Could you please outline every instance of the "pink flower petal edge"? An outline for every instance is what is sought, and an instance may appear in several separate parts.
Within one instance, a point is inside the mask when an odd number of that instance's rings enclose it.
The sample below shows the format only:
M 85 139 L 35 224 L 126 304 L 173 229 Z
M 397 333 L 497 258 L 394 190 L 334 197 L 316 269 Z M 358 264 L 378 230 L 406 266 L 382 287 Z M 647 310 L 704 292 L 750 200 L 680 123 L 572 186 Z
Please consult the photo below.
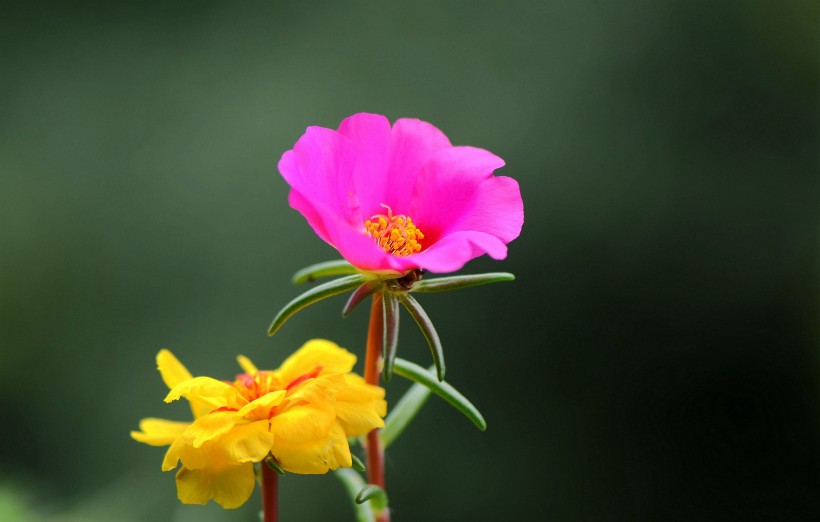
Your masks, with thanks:
M 481 148 L 451 145 L 447 137 L 433 125 L 416 119 L 398 119 L 392 127 L 385 116 L 359 113 L 346 118 L 336 130 L 310 126 L 292 149 L 284 153 L 278 165 L 279 171 L 290 186 L 289 204 L 304 216 L 317 235 L 336 249 L 349 262 L 364 272 L 400 273 L 419 268 L 441 273 L 459 270 L 468 260 L 487 254 L 497 260 L 507 256 L 507 244 L 519 235 L 523 224 L 523 204 L 518 183 L 512 178 L 494 175 L 494 171 L 504 166 L 504 160 Z M 401 255 L 383 249 L 365 230 L 365 221 L 378 214 L 408 217 L 423 234 L 418 252 Z

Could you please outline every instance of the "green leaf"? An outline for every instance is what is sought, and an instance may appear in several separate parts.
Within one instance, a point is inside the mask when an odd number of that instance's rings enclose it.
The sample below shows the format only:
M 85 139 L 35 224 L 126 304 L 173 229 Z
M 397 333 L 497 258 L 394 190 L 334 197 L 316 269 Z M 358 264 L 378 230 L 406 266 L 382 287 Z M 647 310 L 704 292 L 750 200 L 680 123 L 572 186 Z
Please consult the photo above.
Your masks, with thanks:
M 383 370 L 383 377 L 386 383 L 392 379 L 392 370 L 397 351 L 399 324 L 399 300 L 395 295 L 389 292 L 384 292 L 382 296 L 383 314 L 383 341 L 382 341 L 384 365 Z
M 365 465 L 361 460 L 360 458 L 355 455 L 356 454 L 351 453 L 352 464 L 352 468 L 358 471 L 364 472 L 366 469 Z
M 429 317 L 417 301 L 409 294 L 404 293 L 398 295 L 402 303 L 417 323 L 429 345 L 439 381 L 443 381 L 445 374 L 445 367 L 443 349 L 438 335 Z
M 349 468 L 342 468 L 335 471 L 334 475 L 340 480 L 353 501 L 352 503 L 355 513 L 357 522 L 373 522 L 374 518 L 373 510 L 370 503 L 364 503 L 360 504 L 355 500 L 358 494 L 366 484 L 359 473 Z
M 356 274 L 358 270 L 345 260 L 334 260 L 311 265 L 298 271 L 293 276 L 291 281 L 295 284 L 299 284 L 307 282 L 311 282 L 319 278 L 340 275 Z
M 446 382 L 440 382 L 436 380 L 436 376 L 431 372 L 411 362 L 400 358 L 396 358 L 394 368 L 394 373 L 427 387 L 434 393 L 442 398 L 461 412 L 466 416 L 482 431 L 486 430 L 486 422 L 481 414 L 475 406 L 454 388 Z
M 287 304 L 276 316 L 269 327 L 268 334 L 273 335 L 289 318 L 302 309 L 321 300 L 353 289 L 362 284 L 366 278 L 362 275 L 353 275 L 334 280 L 315 287 L 302 294 Z
M 370 500 L 375 511 L 380 512 L 388 505 L 387 493 L 381 488 L 373 484 L 366 484 L 359 492 L 355 499 L 356 504 L 362 504 Z
M 511 281 L 515 279 L 514 274 L 503 272 L 491 273 L 444 277 L 419 281 L 413 285 L 412 291 L 424 293 L 441 292 L 455 290 L 492 283 L 506 281 Z
M 345 305 L 342 312 L 343 317 L 347 317 L 357 305 L 369 296 L 376 292 L 380 287 L 382 283 L 378 280 L 370 280 L 365 282 L 353 292 Z
M 267 458 L 266 460 L 265 458 L 265 464 L 271 469 L 277 473 L 278 475 L 283 476 L 285 475 L 285 472 L 278 464 L 275 459 L 271 458 Z
M 384 447 L 387 448 L 402 434 L 404 430 L 418 413 L 429 397 L 431 392 L 430 388 L 418 383 L 414 383 L 401 398 L 396 404 L 392 406 L 389 414 L 385 420 L 385 427 L 380 432 L 380 436 Z

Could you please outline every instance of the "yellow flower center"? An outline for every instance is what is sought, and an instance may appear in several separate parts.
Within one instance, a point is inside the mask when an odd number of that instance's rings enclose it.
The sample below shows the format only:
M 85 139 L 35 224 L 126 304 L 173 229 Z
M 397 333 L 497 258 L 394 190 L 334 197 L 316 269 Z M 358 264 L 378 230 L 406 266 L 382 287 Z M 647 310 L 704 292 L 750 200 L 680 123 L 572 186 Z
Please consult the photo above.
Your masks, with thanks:
M 415 224 L 410 217 L 405 215 L 393 215 L 392 210 L 389 206 L 382 204 L 381 206 L 387 209 L 387 214 L 375 214 L 365 221 L 365 232 L 370 237 L 386 252 L 399 256 L 407 256 L 421 251 L 422 247 L 420 242 L 425 236 Z

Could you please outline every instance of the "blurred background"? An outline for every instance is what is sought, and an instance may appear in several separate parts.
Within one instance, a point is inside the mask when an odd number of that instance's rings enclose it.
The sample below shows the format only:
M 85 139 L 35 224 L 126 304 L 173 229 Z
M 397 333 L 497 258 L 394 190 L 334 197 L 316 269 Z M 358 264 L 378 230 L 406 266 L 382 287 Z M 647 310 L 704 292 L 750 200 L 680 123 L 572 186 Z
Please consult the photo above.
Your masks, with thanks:
M 422 298 L 445 344 L 449 380 L 481 409 L 490 425 L 486 434 L 435 397 L 389 453 L 388 480 L 396 522 L 532 519 L 561 521 L 816 520 L 820 517 L 820 323 L 819 13 L 817 2 L 636 1 L 627 3 L 535 0 L 506 2 L 258 2 L 39 3 L 4 2 L 0 37 L 0 519 L 11 521 L 255 521 L 260 505 L 258 493 L 238 512 L 178 503 L 172 473 L 160 473 L 163 449 L 137 444 L 128 435 L 143 416 L 186 419 L 185 406 L 162 403 L 166 391 L 153 360 L 159 348 L 170 347 L 193 373 L 232 378 L 238 352 L 271 369 L 310 337 L 327 337 L 363 355 L 367 311 L 340 318 L 341 296 L 297 314 L 273 339 L 265 331 L 275 312 L 301 290 L 290 285 L 290 274 L 305 265 L 338 257 L 287 204 L 287 189 L 275 163 L 310 124 L 335 128 L 345 116 L 361 111 L 421 118 L 441 128 L 454 143 L 485 147 L 507 160 L 501 173 L 519 180 L 525 203 L 525 228 L 504 262 L 476 259 L 462 273 L 505 270 L 517 274 L 515 282 Z M 313 521 L 353 520 L 341 483 L 330 477 L 288 475 L 282 482 L 281 519 Z M 404 327 L 400 355 L 427 366 L 430 354 L 416 328 Z M 387 398 L 395 402 L 406 386 L 393 380 Z

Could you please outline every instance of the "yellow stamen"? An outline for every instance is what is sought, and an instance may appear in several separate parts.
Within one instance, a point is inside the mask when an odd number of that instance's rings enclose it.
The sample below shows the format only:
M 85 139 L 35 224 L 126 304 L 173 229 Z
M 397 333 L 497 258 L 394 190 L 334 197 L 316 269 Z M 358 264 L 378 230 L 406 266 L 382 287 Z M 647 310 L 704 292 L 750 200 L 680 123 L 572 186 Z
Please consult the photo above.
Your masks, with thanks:
M 405 256 L 419 252 L 422 248 L 420 240 L 424 238 L 424 234 L 417 227 L 409 216 L 403 215 L 393 215 L 392 210 L 389 206 L 382 204 L 387 210 L 387 214 L 376 214 L 364 222 L 365 231 L 368 236 L 373 238 L 378 245 L 386 252 L 399 256 Z

